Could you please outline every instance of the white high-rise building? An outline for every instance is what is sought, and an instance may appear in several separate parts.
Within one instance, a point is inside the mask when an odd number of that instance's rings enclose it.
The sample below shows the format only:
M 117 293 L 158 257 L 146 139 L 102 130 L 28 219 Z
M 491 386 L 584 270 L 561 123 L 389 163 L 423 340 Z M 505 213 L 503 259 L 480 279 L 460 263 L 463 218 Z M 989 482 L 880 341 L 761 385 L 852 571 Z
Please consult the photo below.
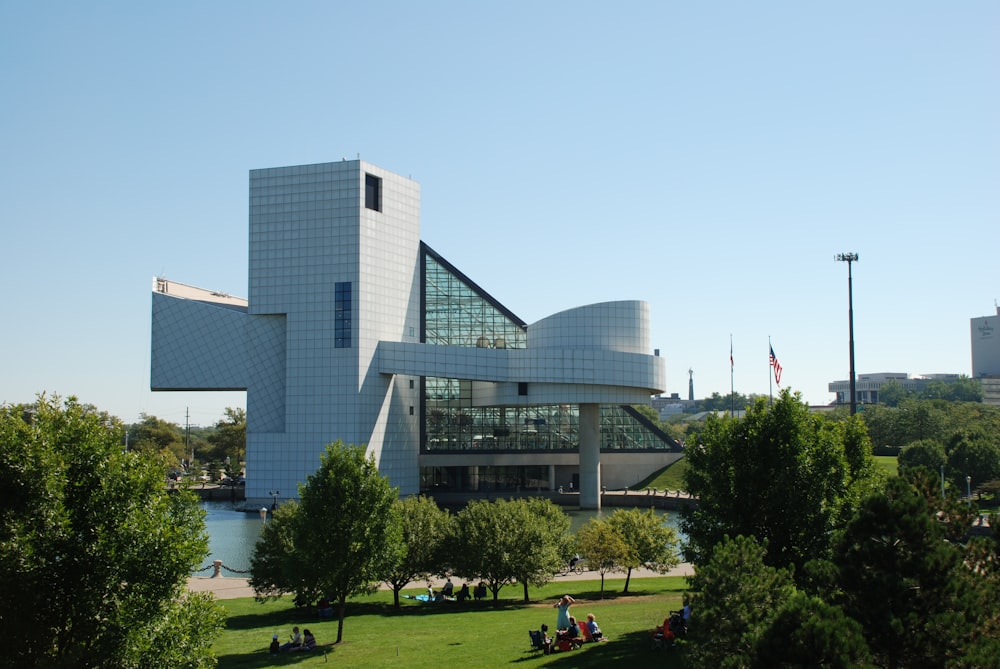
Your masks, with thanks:
M 996 307 L 997 315 L 974 318 L 970 321 L 972 361 L 972 378 L 995 377 L 1000 377 L 1000 307 Z
M 240 299 L 156 278 L 153 285 L 151 387 L 155 390 L 247 390 L 247 498 L 251 503 L 270 502 L 273 490 L 288 498 L 317 466 L 324 447 L 335 440 L 366 445 L 384 475 L 405 494 L 437 490 L 470 491 L 576 487 L 583 508 L 600 508 L 600 486 L 619 487 L 636 483 L 636 472 L 648 473 L 679 457 L 679 446 L 630 407 L 665 389 L 665 362 L 651 351 L 648 305 L 640 300 L 600 303 L 563 311 L 529 326 L 420 240 L 420 191 L 417 183 L 362 161 L 255 170 L 250 173 L 250 247 L 248 299 Z

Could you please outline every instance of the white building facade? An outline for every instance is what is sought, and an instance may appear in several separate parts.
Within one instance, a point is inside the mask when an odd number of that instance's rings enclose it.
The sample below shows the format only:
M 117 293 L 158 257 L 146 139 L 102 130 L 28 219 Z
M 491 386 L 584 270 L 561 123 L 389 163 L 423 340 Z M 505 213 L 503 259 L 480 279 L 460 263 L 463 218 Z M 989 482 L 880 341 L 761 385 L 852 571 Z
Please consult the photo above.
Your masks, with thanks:
M 992 316 L 973 318 L 970 322 L 972 363 L 972 378 L 979 378 L 1000 377 L 1000 307 L 997 307 L 997 313 Z
M 651 352 L 649 306 L 640 300 L 584 305 L 527 325 L 420 240 L 420 193 L 419 184 L 361 160 L 257 170 L 250 173 L 249 287 L 246 300 L 156 278 L 153 284 L 151 382 L 152 390 L 245 390 L 247 394 L 247 500 L 268 503 L 277 490 L 283 498 L 297 498 L 297 485 L 317 469 L 323 448 L 335 440 L 366 446 L 384 475 L 405 495 L 441 490 L 474 492 L 577 487 L 582 508 L 600 508 L 600 488 L 634 484 L 636 473 L 652 471 L 679 457 L 679 446 L 631 408 L 665 389 L 665 362 Z

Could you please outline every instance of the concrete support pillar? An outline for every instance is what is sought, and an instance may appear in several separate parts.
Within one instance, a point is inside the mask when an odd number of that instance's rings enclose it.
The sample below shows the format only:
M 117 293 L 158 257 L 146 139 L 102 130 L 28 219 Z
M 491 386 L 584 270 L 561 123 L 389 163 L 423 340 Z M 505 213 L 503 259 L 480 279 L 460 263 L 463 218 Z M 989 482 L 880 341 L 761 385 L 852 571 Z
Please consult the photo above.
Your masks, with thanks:
M 556 472 L 555 465 L 548 465 L 548 482 L 549 490 L 552 491 L 556 490 Z
M 600 489 L 601 485 L 600 466 L 600 406 L 596 404 L 581 404 L 579 408 L 579 432 L 580 444 L 579 448 L 580 504 L 580 509 L 593 510 L 601 510 L 601 504 Z
M 469 489 L 474 492 L 479 492 L 479 466 L 469 466 L 467 472 Z

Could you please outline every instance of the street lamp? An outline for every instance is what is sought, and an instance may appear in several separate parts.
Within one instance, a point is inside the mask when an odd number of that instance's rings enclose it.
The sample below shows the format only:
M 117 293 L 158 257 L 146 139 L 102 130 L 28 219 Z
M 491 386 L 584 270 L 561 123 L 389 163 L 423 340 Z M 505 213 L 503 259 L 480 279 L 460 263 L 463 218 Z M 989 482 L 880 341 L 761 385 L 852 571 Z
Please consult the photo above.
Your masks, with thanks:
M 851 252 L 838 254 L 835 257 L 836 261 L 848 262 L 849 274 L 849 354 L 850 376 L 850 414 L 855 415 L 857 410 L 856 393 L 856 385 L 853 326 L 853 300 L 852 277 L 852 263 L 860 258 L 857 253 Z
M 269 491 L 268 495 L 272 496 L 272 505 L 271 509 L 272 511 L 276 510 L 276 502 L 277 498 L 280 494 L 280 490 L 275 490 L 273 491 Z
M 965 480 L 967 484 L 967 503 L 971 508 L 971 476 L 967 475 Z
M 268 510 L 266 506 L 263 506 L 259 511 L 260 517 L 262 522 L 266 522 Z

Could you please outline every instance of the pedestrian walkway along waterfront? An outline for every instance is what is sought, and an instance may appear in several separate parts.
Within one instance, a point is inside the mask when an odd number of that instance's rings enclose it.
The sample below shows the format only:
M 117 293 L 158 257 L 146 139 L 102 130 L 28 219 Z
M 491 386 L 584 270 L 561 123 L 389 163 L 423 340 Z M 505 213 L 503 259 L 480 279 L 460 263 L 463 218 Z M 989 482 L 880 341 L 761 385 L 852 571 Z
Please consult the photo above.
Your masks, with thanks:
M 255 596 L 253 590 L 249 585 L 249 579 L 240 577 L 189 577 L 187 589 L 191 592 L 212 592 L 217 599 L 230 599 Z M 664 575 L 645 568 L 636 569 L 632 570 L 632 579 L 647 578 L 666 576 L 687 576 L 693 574 L 693 566 L 688 563 L 682 563 Z M 601 578 L 598 572 L 585 571 L 579 574 L 573 573 L 557 576 L 553 579 L 558 582 L 588 581 Z M 438 577 L 430 580 L 435 589 L 440 588 L 446 580 Z M 426 581 L 414 581 L 409 587 L 426 587 Z M 611 577 L 624 578 L 624 573 L 616 572 Z M 388 589 L 388 585 L 382 584 L 382 589 Z

